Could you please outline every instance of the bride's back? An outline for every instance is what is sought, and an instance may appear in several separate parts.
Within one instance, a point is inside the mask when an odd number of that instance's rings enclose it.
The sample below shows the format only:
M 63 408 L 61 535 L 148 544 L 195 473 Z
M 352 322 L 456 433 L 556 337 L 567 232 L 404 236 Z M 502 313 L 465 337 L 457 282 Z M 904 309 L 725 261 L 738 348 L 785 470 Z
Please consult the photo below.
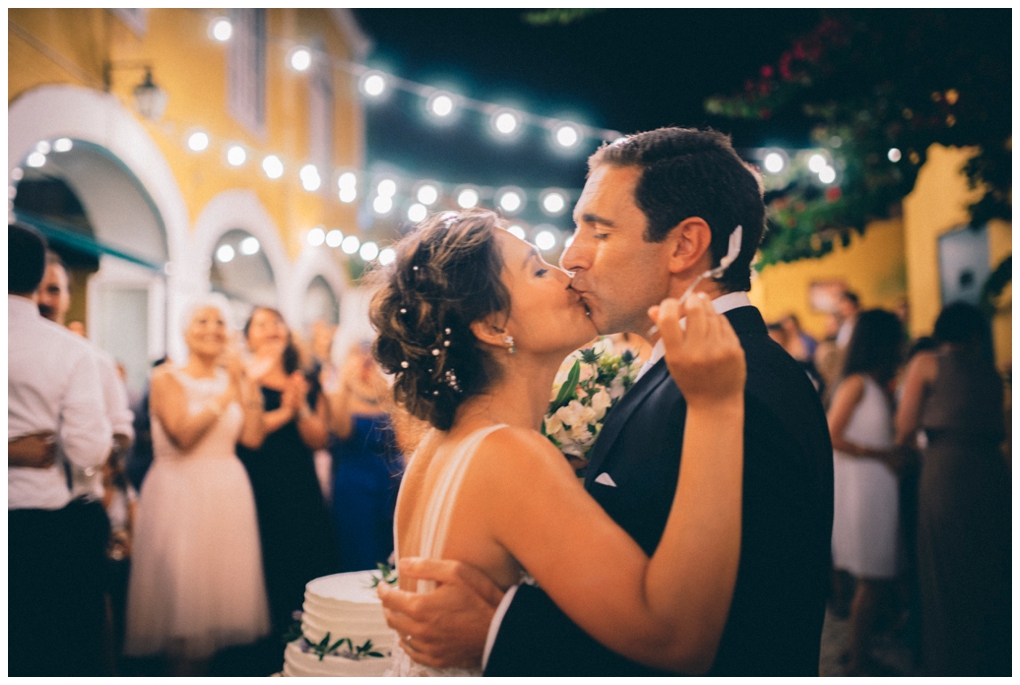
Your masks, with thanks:
M 522 574 L 521 567 L 506 550 L 495 541 L 480 510 L 488 500 L 481 478 L 465 478 L 476 459 L 486 460 L 493 458 L 492 447 L 486 445 L 486 438 L 505 426 L 501 424 L 479 425 L 476 421 L 466 426 L 454 425 L 449 432 L 432 431 L 419 447 L 409 461 L 399 495 L 395 517 L 395 545 L 398 557 L 420 557 L 453 559 L 467 563 L 483 571 L 503 590 L 519 581 Z M 400 582 L 402 589 L 421 592 L 432 589 L 427 583 Z

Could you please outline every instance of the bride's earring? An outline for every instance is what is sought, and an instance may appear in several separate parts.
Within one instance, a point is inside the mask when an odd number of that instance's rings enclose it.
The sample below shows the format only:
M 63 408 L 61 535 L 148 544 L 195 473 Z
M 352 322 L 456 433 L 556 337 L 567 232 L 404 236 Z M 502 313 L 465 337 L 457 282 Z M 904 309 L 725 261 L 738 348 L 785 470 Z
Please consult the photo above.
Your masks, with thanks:
M 513 337 L 508 334 L 505 338 L 505 342 L 508 347 L 508 352 L 511 356 L 515 354 L 515 349 Z

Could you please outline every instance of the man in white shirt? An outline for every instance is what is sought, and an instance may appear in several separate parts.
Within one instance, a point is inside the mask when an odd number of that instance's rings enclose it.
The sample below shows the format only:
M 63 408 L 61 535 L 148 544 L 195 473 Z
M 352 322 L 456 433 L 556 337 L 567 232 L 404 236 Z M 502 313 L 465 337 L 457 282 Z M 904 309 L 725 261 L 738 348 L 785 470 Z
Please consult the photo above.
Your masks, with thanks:
M 105 412 L 99 372 L 87 342 L 38 315 L 36 290 L 45 269 L 45 242 L 33 229 L 9 224 L 8 374 L 9 642 L 9 675 L 102 675 L 101 653 L 96 647 L 98 641 L 82 633 L 85 626 L 94 626 L 97 608 L 94 588 L 83 587 L 79 543 L 82 537 L 83 504 L 72 500 L 63 462 L 82 469 L 99 468 L 109 456 L 112 445 L 112 431 Z M 25 456 L 25 448 L 47 442 L 39 435 L 55 437 L 57 455 Z

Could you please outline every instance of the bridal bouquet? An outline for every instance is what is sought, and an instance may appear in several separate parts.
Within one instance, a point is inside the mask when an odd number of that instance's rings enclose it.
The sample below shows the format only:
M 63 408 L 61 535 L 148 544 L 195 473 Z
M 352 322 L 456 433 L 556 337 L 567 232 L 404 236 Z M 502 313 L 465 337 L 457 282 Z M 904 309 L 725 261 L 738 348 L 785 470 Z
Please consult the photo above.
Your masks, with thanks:
M 629 349 L 618 355 L 614 354 L 611 342 L 603 338 L 592 346 L 572 353 L 564 362 L 554 382 L 550 406 L 543 424 L 543 434 L 569 458 L 584 459 L 601 431 L 606 414 L 633 384 L 641 366 Z

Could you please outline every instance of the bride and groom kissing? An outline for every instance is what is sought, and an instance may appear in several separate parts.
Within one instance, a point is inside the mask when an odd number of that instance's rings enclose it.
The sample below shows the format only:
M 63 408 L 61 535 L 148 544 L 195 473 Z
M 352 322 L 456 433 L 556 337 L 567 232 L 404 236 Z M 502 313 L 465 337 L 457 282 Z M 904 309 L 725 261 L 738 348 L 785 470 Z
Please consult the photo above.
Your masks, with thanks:
M 737 156 L 727 137 L 714 131 L 668 128 L 630 136 L 598 150 L 589 160 L 589 176 L 575 210 L 575 238 L 560 260 L 563 271 L 544 263 L 535 249 L 506 232 L 496 214 L 478 211 L 432 217 L 404 240 L 372 303 L 376 358 L 394 377 L 394 397 L 407 411 L 435 427 L 409 462 L 394 519 L 400 586 L 379 588 L 388 623 L 398 634 L 394 675 L 663 675 L 673 673 L 724 675 L 816 675 L 827 587 L 832 516 L 832 454 L 825 417 L 816 392 L 796 362 L 769 338 L 762 316 L 749 300 L 750 264 L 765 228 L 761 178 Z M 538 432 L 561 359 L 596 335 L 617 332 L 645 335 L 654 346 L 650 363 L 609 415 L 593 448 L 583 490 L 563 457 Z M 726 254 L 737 226 L 743 238 L 736 256 Z M 696 297 L 679 300 L 696 283 Z

